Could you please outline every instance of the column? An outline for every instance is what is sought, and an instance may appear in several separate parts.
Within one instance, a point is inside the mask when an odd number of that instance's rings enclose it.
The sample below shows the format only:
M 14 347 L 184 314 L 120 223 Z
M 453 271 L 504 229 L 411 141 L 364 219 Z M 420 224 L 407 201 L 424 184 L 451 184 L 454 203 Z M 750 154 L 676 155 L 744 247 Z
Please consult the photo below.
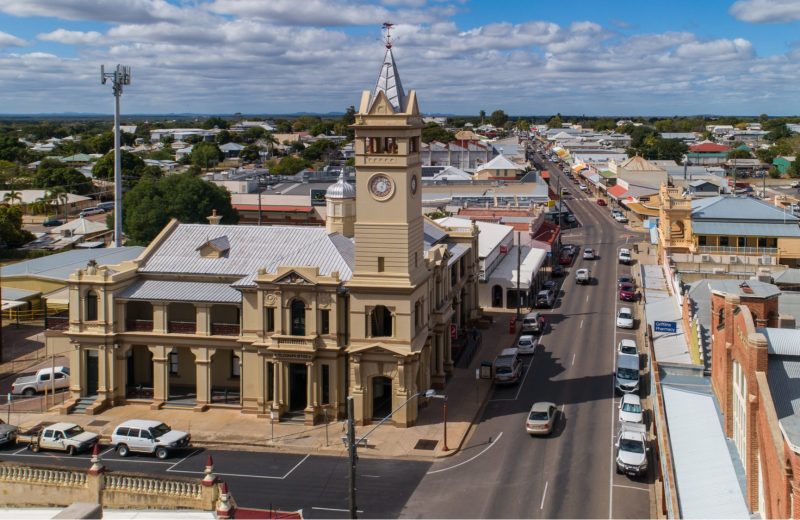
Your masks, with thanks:
M 361 359 L 361 354 L 355 354 L 351 356 L 352 372 L 352 376 L 350 379 L 350 383 L 351 389 L 350 393 L 353 399 L 354 411 L 354 420 L 357 425 L 365 425 L 364 402 L 364 389 L 361 378 L 361 369 L 360 365 Z
M 152 409 L 159 409 L 163 403 L 168 400 L 168 393 L 169 377 L 168 373 L 169 367 L 168 360 L 171 349 L 171 348 L 161 345 L 147 346 L 153 355 L 152 359 L 153 365 L 153 401 Z
M 280 407 L 279 405 L 280 401 L 279 394 L 279 367 L 280 363 L 276 360 L 273 360 L 272 365 L 272 375 L 273 393 L 273 397 L 271 405 L 273 410 L 279 411 Z
M 431 337 L 430 350 L 432 358 L 431 365 L 432 373 L 431 384 L 433 388 L 440 389 L 444 388 L 445 379 L 444 366 L 444 355 L 440 336 L 440 332 L 434 332 L 433 336 Z
M 200 412 L 206 410 L 211 402 L 211 361 L 216 349 L 204 347 L 199 347 L 195 348 L 190 348 L 195 357 L 196 375 L 196 392 L 197 396 L 194 411 Z
M 119 349 L 115 349 L 114 360 L 114 386 L 113 384 L 114 393 L 112 397 L 112 405 L 116 405 L 123 404 L 127 396 L 127 388 L 128 384 L 127 377 L 127 355 L 132 349 L 132 345 L 119 345 Z
M 447 374 L 451 374 L 453 370 L 454 365 L 452 361 L 452 340 L 449 328 L 449 325 L 444 334 L 444 344 L 443 348 L 444 354 L 444 369 Z
M 306 362 L 307 372 L 307 403 L 306 410 L 310 410 L 314 408 L 315 403 L 316 399 L 314 394 L 315 378 L 314 362 Z
M 196 314 L 196 333 L 202 335 L 210 335 L 211 331 L 211 310 L 209 305 L 197 305 L 195 310 Z

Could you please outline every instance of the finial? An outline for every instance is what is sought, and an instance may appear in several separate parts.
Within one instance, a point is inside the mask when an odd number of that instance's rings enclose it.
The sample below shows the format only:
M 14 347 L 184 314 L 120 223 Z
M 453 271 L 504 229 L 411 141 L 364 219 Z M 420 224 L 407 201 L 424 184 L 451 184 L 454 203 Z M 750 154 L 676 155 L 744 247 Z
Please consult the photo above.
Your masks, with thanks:
M 385 35 L 384 39 L 386 48 L 390 50 L 392 46 L 391 39 L 391 29 L 393 28 L 394 24 L 390 22 L 384 22 L 382 25 L 383 30 L 385 31 Z

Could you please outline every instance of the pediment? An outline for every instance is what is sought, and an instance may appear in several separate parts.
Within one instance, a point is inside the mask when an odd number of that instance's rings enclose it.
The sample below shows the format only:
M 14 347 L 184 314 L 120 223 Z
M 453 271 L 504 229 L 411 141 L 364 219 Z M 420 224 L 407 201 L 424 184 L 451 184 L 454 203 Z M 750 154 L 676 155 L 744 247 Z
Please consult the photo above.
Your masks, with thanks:
M 275 279 L 272 283 L 283 285 L 314 285 L 311 281 L 297 273 L 296 271 L 290 271 L 279 278 Z
M 395 112 L 385 93 L 379 90 L 370 107 L 369 114 L 374 115 L 379 115 L 394 114 Z

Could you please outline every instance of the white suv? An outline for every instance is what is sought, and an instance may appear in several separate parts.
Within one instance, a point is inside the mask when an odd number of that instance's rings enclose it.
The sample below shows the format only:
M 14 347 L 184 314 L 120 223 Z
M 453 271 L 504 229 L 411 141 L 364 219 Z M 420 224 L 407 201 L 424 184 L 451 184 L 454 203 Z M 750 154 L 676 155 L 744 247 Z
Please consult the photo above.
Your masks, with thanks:
M 160 460 L 168 457 L 171 450 L 188 447 L 190 442 L 190 434 L 180 431 L 173 431 L 165 424 L 158 421 L 144 420 L 129 420 L 117 426 L 111 437 L 111 444 L 116 447 L 117 454 L 122 457 L 126 457 L 131 452 L 154 453 Z

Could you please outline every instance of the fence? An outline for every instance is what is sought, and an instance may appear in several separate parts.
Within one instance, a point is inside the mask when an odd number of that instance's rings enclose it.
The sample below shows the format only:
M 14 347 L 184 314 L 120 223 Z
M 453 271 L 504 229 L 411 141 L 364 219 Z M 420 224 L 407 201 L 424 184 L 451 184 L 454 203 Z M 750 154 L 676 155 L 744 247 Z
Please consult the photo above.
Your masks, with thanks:
M 70 392 L 66 389 L 62 389 L 53 394 L 49 393 L 32 396 L 17 396 L 9 394 L 0 395 L 0 417 L 7 422 L 11 423 L 11 414 L 42 413 L 55 406 L 62 404 L 70 398 Z

